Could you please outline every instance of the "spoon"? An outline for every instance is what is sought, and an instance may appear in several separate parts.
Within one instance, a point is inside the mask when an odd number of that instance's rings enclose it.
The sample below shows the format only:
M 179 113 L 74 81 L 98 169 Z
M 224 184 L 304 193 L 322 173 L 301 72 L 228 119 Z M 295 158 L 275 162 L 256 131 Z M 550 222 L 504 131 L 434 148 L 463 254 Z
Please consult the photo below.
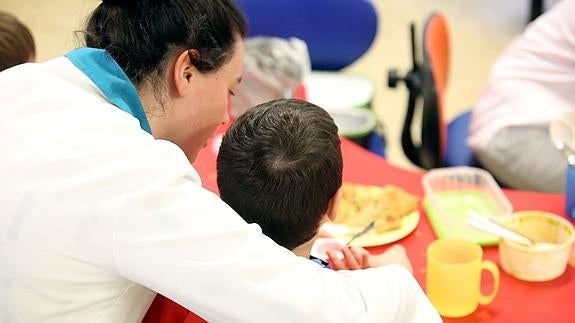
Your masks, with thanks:
M 511 229 L 506 227 L 492 219 L 484 217 L 472 210 L 468 211 L 468 219 L 467 223 L 471 226 L 477 229 L 517 243 L 528 246 L 531 246 L 535 244 L 533 240 Z
M 351 237 L 347 242 L 345 245 L 348 246 L 352 243 L 351 242 L 363 235 L 370 231 L 374 228 L 375 224 L 375 220 L 373 220 L 364 228 L 359 232 Z

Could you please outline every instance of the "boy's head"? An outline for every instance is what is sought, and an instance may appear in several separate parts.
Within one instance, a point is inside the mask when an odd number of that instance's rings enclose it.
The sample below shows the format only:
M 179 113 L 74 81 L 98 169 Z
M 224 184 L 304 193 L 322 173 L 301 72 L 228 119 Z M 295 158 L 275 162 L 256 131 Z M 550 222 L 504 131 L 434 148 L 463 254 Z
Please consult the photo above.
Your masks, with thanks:
M 19 64 L 35 60 L 35 46 L 33 38 L 28 28 L 12 15 L 0 11 L 0 71 Z
M 336 203 L 332 200 L 342 183 L 342 171 L 343 165 L 337 126 L 326 111 L 308 102 L 290 99 L 280 99 L 259 105 L 249 110 L 238 118 L 223 137 L 217 160 L 217 180 L 221 198 L 249 223 L 258 223 L 265 234 L 284 247 L 292 249 L 310 240 L 315 236 L 324 216 L 331 204 Z

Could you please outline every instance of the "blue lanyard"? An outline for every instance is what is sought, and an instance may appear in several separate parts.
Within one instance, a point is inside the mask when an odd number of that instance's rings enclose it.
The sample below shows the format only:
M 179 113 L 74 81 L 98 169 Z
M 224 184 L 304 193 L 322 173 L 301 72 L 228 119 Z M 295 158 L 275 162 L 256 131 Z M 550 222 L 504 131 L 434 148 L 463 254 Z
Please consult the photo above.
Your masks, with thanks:
M 95 84 L 111 103 L 126 112 L 138 119 L 142 129 L 151 134 L 151 128 L 147 119 L 141 102 L 135 87 L 123 71 L 109 54 L 106 50 L 83 47 L 76 49 L 64 55 Z

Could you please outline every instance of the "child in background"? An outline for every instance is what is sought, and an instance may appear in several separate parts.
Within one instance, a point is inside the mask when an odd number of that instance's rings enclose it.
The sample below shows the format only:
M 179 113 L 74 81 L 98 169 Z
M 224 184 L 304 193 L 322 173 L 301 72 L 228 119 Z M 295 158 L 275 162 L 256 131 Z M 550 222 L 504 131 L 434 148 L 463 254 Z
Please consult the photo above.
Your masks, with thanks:
M 2 71 L 18 64 L 35 61 L 35 57 L 36 53 L 34 40 L 31 33 L 28 28 L 15 17 L 9 14 L 0 11 L 0 71 Z

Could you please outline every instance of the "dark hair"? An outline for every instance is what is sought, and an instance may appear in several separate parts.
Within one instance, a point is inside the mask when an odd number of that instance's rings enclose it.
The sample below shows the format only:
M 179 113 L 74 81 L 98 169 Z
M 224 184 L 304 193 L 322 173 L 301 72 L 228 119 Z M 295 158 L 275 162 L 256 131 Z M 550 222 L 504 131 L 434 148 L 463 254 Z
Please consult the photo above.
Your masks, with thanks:
M 221 198 L 249 223 L 256 223 L 261 226 L 263 233 L 280 245 L 292 249 L 310 240 L 316 234 L 323 215 L 327 210 L 330 200 L 335 194 L 342 183 L 342 158 L 337 127 L 329 114 L 321 108 L 305 101 L 290 99 L 281 99 L 259 105 L 249 110 L 238 118 L 223 137 L 217 160 L 217 180 Z
M 0 11 L 0 71 L 4 70 L 13 66 L 24 63 L 29 61 L 31 57 L 35 56 L 35 45 L 33 37 L 28 28 L 15 17 L 9 14 Z
M 195 49 L 199 55 L 190 55 L 193 64 L 202 74 L 216 70 L 230 60 L 233 55 L 233 47 L 236 39 L 246 37 L 246 23 L 242 14 L 232 1 L 228 0 L 105 0 L 94 11 L 88 21 L 85 36 L 85 42 L 88 47 L 99 48 L 107 50 L 134 84 L 140 84 L 143 79 L 159 75 L 164 71 L 171 57 L 184 50 Z

